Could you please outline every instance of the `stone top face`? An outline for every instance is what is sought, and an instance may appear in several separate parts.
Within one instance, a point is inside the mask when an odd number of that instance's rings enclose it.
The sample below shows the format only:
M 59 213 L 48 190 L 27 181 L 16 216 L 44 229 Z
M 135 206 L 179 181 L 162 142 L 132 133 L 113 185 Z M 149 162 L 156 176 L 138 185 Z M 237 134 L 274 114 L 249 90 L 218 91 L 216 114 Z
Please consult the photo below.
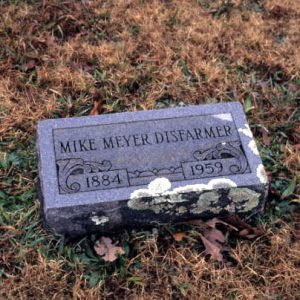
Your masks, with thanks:
M 211 182 L 229 181 L 235 186 L 247 186 L 265 184 L 266 178 L 260 157 L 241 105 L 237 102 L 230 103 L 195 106 L 128 113 L 122 113 L 76 118 L 48 120 L 40 121 L 38 125 L 38 144 L 40 180 L 43 195 L 44 209 L 55 208 L 129 199 L 139 191 L 153 188 L 151 184 L 161 178 L 162 185 L 166 181 L 170 187 L 156 185 L 152 193 L 173 188 L 177 190 Z

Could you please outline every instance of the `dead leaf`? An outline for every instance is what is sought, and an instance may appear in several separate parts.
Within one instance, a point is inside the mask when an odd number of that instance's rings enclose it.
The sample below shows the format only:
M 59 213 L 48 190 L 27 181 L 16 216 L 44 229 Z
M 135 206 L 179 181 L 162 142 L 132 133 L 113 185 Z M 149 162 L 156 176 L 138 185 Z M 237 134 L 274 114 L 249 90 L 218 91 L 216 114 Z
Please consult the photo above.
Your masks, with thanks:
M 296 84 L 292 83 L 288 83 L 288 89 L 293 92 L 297 92 L 298 88 Z
M 222 245 L 217 245 L 208 240 L 208 239 L 201 234 L 200 233 L 200 237 L 202 241 L 205 248 L 205 253 L 211 256 L 211 258 L 221 262 L 222 260 L 223 262 L 223 256 L 221 252 L 222 248 Z
M 186 222 L 183 223 L 185 223 L 198 226 L 205 226 L 205 222 L 199 219 L 194 219 L 196 220 L 190 220 Z
M 238 229 L 238 233 L 237 234 L 241 237 L 247 238 L 248 239 L 252 239 L 262 235 L 265 234 L 265 230 L 263 228 L 259 227 L 253 227 L 246 223 L 236 215 L 230 214 L 226 219 L 225 217 L 225 221 L 233 226 Z
M 230 215 L 224 218 L 225 222 L 232 225 L 233 226 L 239 231 L 246 229 L 251 230 L 252 227 L 243 221 L 241 218 L 234 214 L 230 214 Z
M 33 69 L 36 65 L 36 61 L 34 59 L 30 59 L 26 64 L 22 65 L 22 70 L 26 72 Z
M 94 100 L 93 105 L 93 107 L 89 114 L 90 115 L 99 115 L 100 113 L 103 102 L 103 100 L 101 99 L 97 100 Z
M 113 244 L 111 239 L 107 237 L 101 237 L 100 240 L 99 240 L 95 243 L 94 248 L 97 254 L 102 257 L 103 260 L 111 262 L 116 261 L 118 253 L 120 255 L 126 254 L 123 248 L 115 245 L 117 243 Z
M 207 228 L 207 227 L 216 228 L 216 224 L 222 224 L 226 226 L 226 227 L 230 227 L 232 230 L 236 230 L 237 232 L 237 228 L 236 228 L 230 224 L 227 223 L 217 218 L 213 218 L 205 222 L 204 221 L 200 219 L 190 220 L 186 222 L 183 223 L 185 223 L 193 225 L 202 227 Z
M 87 72 L 91 74 L 95 71 L 96 67 L 95 65 L 84 64 L 82 67 L 82 69 L 86 72 Z
M 177 241 L 182 241 L 182 240 L 185 236 L 186 235 L 185 232 L 175 232 L 177 233 L 172 233 L 173 238 Z
M 253 227 L 249 225 L 242 220 L 237 216 L 232 214 L 222 220 L 215 218 L 211 219 L 207 221 L 203 221 L 200 219 L 191 220 L 180 224 L 189 224 L 199 226 L 202 233 L 199 233 L 200 236 L 205 248 L 205 252 L 210 255 L 214 259 L 222 262 L 223 258 L 222 251 L 224 250 L 223 246 L 226 240 L 225 236 L 222 231 L 216 228 L 217 224 L 221 224 L 225 226 L 230 230 L 236 232 L 240 236 L 248 239 L 252 239 L 265 233 L 265 229 L 258 227 Z M 176 237 L 172 236 L 176 239 Z
M 186 222 L 186 223 L 197 226 L 201 227 L 201 229 L 202 233 L 199 233 L 204 246 L 206 254 L 212 255 L 211 256 L 211 258 L 216 260 L 219 261 L 223 261 L 223 254 L 222 256 L 223 245 L 225 242 L 225 237 L 223 233 L 218 229 L 216 227 L 217 224 L 222 224 L 235 230 L 237 229 L 225 222 L 216 218 L 211 219 L 205 222 L 200 219 L 191 220 Z
M 54 47 L 58 46 L 57 45 L 55 37 L 52 35 L 48 35 L 46 41 L 46 43 L 49 48 Z
M 249 235 L 250 232 L 249 229 L 244 229 L 240 231 L 239 234 L 241 237 L 247 237 L 245 236 Z
M 213 219 L 206 221 L 205 223 L 212 228 L 216 228 L 216 224 L 221 224 L 226 226 L 227 227 L 228 227 L 233 230 L 237 231 L 238 229 L 232 225 L 217 218 L 213 218 Z
M 224 244 L 226 240 L 224 234 L 220 230 L 216 228 L 216 224 L 220 223 L 227 226 L 228 228 L 228 224 L 216 218 L 212 219 L 207 221 L 204 223 L 208 226 L 207 227 L 203 232 L 203 236 L 211 243 L 210 248 L 213 244 L 214 248 L 214 258 L 220 261 L 223 260 L 222 249 L 223 251 L 223 244 Z M 205 247 L 207 246 L 204 243 Z M 217 250 L 218 248 L 218 252 L 216 252 Z
M 223 233 L 219 230 L 215 228 L 211 228 L 206 230 L 205 230 L 203 234 L 209 241 L 215 244 L 216 243 L 221 243 L 221 244 L 225 243 L 225 237 Z
M 300 150 L 300 144 L 295 144 L 297 145 L 294 145 L 295 150 L 298 151 Z
M 89 63 L 88 63 L 80 61 L 78 62 L 73 62 L 69 65 L 76 70 L 82 70 L 91 74 L 95 71 L 96 67 L 97 66 Z

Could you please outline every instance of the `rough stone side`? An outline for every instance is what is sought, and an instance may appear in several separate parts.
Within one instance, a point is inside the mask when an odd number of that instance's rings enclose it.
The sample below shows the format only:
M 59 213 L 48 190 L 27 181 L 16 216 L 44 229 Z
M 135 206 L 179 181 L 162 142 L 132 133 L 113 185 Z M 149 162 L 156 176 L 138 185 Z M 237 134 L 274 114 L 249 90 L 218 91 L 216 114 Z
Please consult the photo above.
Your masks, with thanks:
M 159 194 L 151 196 L 147 195 L 142 197 L 133 199 L 85 206 L 68 207 L 48 210 L 45 216 L 45 225 L 49 228 L 54 228 L 56 232 L 73 237 L 83 235 L 92 232 L 109 232 L 127 227 L 149 225 L 155 222 L 177 222 L 197 218 L 210 218 L 216 216 L 223 216 L 229 213 L 235 213 L 243 217 L 256 215 L 262 212 L 267 192 L 267 185 L 259 185 L 261 186 L 241 187 L 230 187 L 220 188 L 213 190 L 207 190 L 167 195 L 163 195 Z

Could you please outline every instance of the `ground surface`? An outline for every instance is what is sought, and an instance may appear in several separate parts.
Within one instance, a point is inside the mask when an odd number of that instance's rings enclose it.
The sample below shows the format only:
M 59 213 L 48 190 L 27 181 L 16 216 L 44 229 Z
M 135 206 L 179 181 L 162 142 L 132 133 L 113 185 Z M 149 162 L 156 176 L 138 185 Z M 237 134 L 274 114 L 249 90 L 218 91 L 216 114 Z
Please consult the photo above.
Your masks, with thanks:
M 300 218 L 297 209 L 299 195 L 299 113 L 296 109 L 300 98 L 300 2 L 293 0 L 210 1 L 206 0 L 176 1 L 6 1 L 0 2 L 0 162 L 0 299 L 100 299 L 300 299 Z M 113 263 L 106 263 L 96 255 L 92 248 L 95 236 L 67 244 L 61 238 L 50 235 L 42 229 L 36 192 L 37 171 L 35 153 L 35 135 L 36 121 L 43 118 L 55 118 L 87 115 L 93 109 L 105 113 L 167 107 L 183 102 L 194 104 L 221 102 L 239 100 L 244 106 L 271 181 L 271 192 L 267 204 L 265 217 L 260 222 L 268 233 L 253 242 L 228 236 L 229 258 L 222 264 L 206 260 L 196 227 L 189 227 L 183 240 L 177 243 L 169 232 L 180 230 L 175 226 L 159 226 L 153 229 L 124 232 L 114 237 L 124 247 L 126 254 Z

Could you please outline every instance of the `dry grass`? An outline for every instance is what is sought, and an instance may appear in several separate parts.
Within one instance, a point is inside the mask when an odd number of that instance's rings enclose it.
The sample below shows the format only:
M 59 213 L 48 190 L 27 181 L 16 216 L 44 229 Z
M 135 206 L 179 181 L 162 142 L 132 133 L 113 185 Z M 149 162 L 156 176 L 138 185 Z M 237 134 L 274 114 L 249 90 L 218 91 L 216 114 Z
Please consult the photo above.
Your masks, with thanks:
M 0 1 L 0 161 L 0 299 L 95 299 L 99 298 L 164 299 L 300 299 L 300 235 L 299 212 L 286 221 L 282 216 L 290 200 L 298 199 L 300 193 L 299 176 L 299 112 L 296 108 L 300 98 L 300 2 L 292 0 L 178 1 L 46 1 Z M 36 121 L 43 118 L 87 115 L 94 101 L 100 99 L 104 103 L 102 109 L 105 113 L 117 111 L 131 111 L 173 105 L 183 101 L 187 103 L 210 103 L 236 100 L 245 105 L 250 123 L 258 142 L 263 159 L 272 180 L 268 209 L 267 236 L 254 242 L 240 240 L 233 244 L 231 264 L 219 265 L 206 261 L 196 231 L 190 229 L 186 240 L 176 244 L 168 235 L 137 232 L 118 236 L 128 248 L 127 255 L 115 264 L 107 265 L 92 255 L 87 255 L 91 240 L 87 239 L 77 244 L 64 245 L 61 239 L 52 237 L 41 228 L 35 191 L 36 171 L 34 145 Z M 298 184 L 287 197 L 282 196 L 294 180 Z M 99 283 L 93 279 L 93 274 L 102 274 Z
M 216 18 L 213 12 L 222 9 L 222 1 L 202 1 L 135 1 L 75 3 L 71 1 L 46 1 L 38 5 L 21 4 L 2 7 L 1 30 L 2 58 L 0 68 L 1 77 L 0 98 L 5 114 L 1 130 L 5 130 L 17 124 L 34 124 L 33 121 L 51 114 L 58 106 L 57 97 L 86 98 L 97 93 L 93 71 L 97 70 L 102 78 L 102 92 L 106 98 L 119 99 L 127 109 L 152 108 L 157 100 L 167 97 L 192 103 L 201 103 L 212 97 L 216 101 L 235 99 L 243 102 L 247 95 L 253 97 L 255 107 L 261 106 L 253 89 L 260 93 L 267 107 L 272 107 L 276 102 L 276 91 L 271 91 L 275 87 L 264 86 L 264 81 L 276 73 L 284 80 L 298 78 L 300 67 L 300 37 L 298 33 L 300 16 L 300 5 L 298 1 L 267 1 L 264 5 L 259 1 L 232 1 L 229 11 Z M 34 70 L 26 70 L 26 65 L 32 59 L 35 63 Z M 9 116 L 14 115 L 14 120 Z
M 167 235 L 159 238 L 155 233 L 144 236 L 131 236 L 132 249 L 137 255 L 126 261 L 126 268 L 131 275 L 124 278 L 114 271 L 106 281 L 101 281 L 97 287 L 89 288 L 83 277 L 83 265 L 78 262 L 71 270 L 65 259 L 55 260 L 48 260 L 43 257 L 38 249 L 32 249 L 25 260 L 24 267 L 16 273 L 5 279 L 5 285 L 2 290 L 2 296 L 11 299 L 66 299 L 70 298 L 79 299 L 113 298 L 122 299 L 263 299 L 300 299 L 300 222 L 299 214 L 294 216 L 292 226 L 281 220 L 275 221 L 276 233 L 270 231 L 263 237 L 251 243 L 239 240 L 231 254 L 231 263 L 220 265 L 209 262 L 204 258 L 196 231 L 191 231 L 183 242 L 176 243 Z

